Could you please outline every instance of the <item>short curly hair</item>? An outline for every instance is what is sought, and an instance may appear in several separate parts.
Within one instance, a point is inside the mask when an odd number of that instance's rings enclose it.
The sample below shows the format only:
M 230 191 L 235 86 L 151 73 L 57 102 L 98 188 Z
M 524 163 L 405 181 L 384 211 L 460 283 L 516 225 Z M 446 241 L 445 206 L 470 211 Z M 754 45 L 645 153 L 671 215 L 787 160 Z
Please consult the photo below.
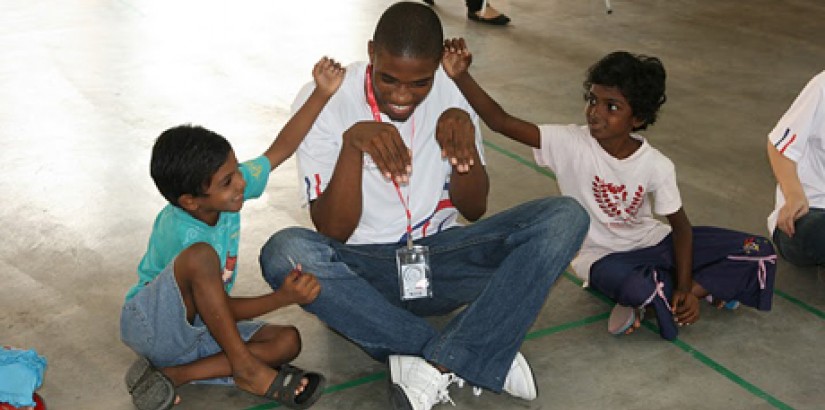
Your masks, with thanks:
M 642 125 L 633 129 L 635 131 L 646 129 L 648 125 L 655 123 L 659 109 L 666 101 L 665 89 L 666 73 L 662 63 L 658 58 L 644 55 L 637 55 L 624 51 L 616 51 L 607 55 L 591 66 L 587 72 L 586 79 L 583 84 L 586 94 L 594 84 L 611 87 L 616 87 L 628 101 L 632 109 L 634 117 L 642 121 Z
M 440 60 L 443 50 L 443 29 L 439 18 L 432 8 L 420 3 L 410 2 L 398 2 L 389 7 L 382 15 L 377 23 L 373 38 L 374 47 L 387 52 L 391 55 L 425 59 Z
M 223 136 L 202 127 L 188 124 L 183 124 L 166 130 L 157 138 L 153 147 L 150 165 L 150 173 L 160 193 L 172 204 L 180 208 L 179 199 L 181 195 L 188 194 L 197 197 L 204 196 L 213 176 L 226 161 L 232 149 L 230 144 Z

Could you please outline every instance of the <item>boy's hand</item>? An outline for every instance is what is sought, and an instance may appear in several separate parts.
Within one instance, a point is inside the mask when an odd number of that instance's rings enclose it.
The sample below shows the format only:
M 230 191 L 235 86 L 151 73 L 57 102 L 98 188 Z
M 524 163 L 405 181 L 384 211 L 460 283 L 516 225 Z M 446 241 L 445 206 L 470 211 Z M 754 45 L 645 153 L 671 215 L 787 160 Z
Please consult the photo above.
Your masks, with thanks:
M 456 171 L 463 173 L 469 172 L 470 168 L 475 164 L 475 158 L 477 154 L 475 142 L 475 128 L 467 112 L 457 108 L 450 108 L 442 113 L 438 120 L 436 128 L 436 139 L 442 149 L 442 158 L 447 158 Z
M 442 64 L 447 75 L 452 79 L 456 78 L 467 71 L 472 62 L 472 55 L 467 47 L 464 38 L 453 38 L 444 41 L 444 48 L 442 58 Z
M 300 305 L 304 305 L 313 302 L 320 292 L 321 288 L 320 283 L 313 274 L 301 271 L 300 267 L 297 267 L 288 274 L 279 290 L 283 294 L 285 299 L 290 303 L 295 303 Z
M 345 75 L 346 70 L 336 61 L 327 57 L 322 57 L 315 65 L 312 72 L 313 78 L 318 89 L 328 95 L 334 94 L 342 83 Z
M 369 158 L 388 180 L 391 179 L 400 184 L 407 183 L 412 169 L 410 152 L 404 143 L 395 126 L 386 123 L 371 121 L 362 121 L 349 128 L 343 135 L 344 143 L 349 145 L 362 152 L 368 154 Z
M 686 291 L 675 289 L 671 305 L 676 322 L 680 325 L 689 325 L 699 320 L 699 303 L 696 297 L 690 291 Z

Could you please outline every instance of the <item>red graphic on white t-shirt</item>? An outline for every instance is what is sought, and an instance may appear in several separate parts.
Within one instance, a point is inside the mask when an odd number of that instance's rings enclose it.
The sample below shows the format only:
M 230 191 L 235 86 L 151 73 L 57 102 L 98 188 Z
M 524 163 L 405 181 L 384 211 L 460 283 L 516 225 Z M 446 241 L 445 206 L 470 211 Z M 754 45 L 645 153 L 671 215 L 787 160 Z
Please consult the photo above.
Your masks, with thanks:
M 603 212 L 611 218 L 628 223 L 635 222 L 637 214 L 644 200 L 644 189 L 640 184 L 630 198 L 628 198 L 629 194 L 624 184 L 620 185 L 616 185 L 605 181 L 598 176 L 594 176 L 592 187 L 595 200 Z

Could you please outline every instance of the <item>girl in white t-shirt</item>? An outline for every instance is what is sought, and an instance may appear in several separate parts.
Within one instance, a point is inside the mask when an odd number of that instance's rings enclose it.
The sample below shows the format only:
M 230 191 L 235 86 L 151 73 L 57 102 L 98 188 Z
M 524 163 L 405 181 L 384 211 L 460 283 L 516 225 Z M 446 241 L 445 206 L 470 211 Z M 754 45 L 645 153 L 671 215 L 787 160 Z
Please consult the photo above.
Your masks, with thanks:
M 575 198 L 589 211 L 591 222 L 587 237 L 572 265 L 578 276 L 617 302 L 607 326 L 612 334 L 630 333 L 640 325 L 641 309 L 649 305 L 654 307 L 662 337 L 669 340 L 677 336 L 677 325 L 690 325 L 699 319 L 699 298 L 707 298 L 717 306 L 733 308 L 739 301 L 762 310 L 770 310 L 775 269 L 775 254 L 770 241 L 762 237 L 715 227 L 692 227 L 682 206 L 672 162 L 636 133 L 655 122 L 658 110 L 665 101 L 665 70 L 657 58 L 617 52 L 607 55 L 589 69 L 584 84 L 586 126 L 568 125 L 536 125 L 509 115 L 477 84 L 468 71 L 472 58 L 462 38 L 445 41 L 445 70 L 456 83 L 476 111 L 491 129 L 534 148 L 536 163 L 554 170 L 562 194 Z M 667 225 L 654 218 L 653 211 L 669 220 Z
M 802 266 L 809 265 L 825 266 L 825 71 L 812 78 L 768 136 L 767 152 L 775 176 L 778 182 L 776 193 L 776 207 L 768 218 L 768 228 L 781 255 L 791 263 Z

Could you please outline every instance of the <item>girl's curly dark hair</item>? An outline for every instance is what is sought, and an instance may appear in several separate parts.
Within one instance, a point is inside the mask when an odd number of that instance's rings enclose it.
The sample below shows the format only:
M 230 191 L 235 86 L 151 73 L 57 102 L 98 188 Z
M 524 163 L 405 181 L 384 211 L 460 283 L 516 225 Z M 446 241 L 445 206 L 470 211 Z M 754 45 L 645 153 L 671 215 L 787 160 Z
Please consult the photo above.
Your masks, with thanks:
M 625 51 L 616 51 L 605 56 L 588 69 L 586 79 L 583 84 L 586 93 L 593 84 L 618 88 L 622 94 L 628 101 L 632 109 L 634 117 L 644 122 L 637 128 L 633 131 L 643 130 L 656 121 L 658 112 L 661 106 L 666 101 L 665 88 L 666 72 L 659 58 L 642 55 L 635 55 Z

